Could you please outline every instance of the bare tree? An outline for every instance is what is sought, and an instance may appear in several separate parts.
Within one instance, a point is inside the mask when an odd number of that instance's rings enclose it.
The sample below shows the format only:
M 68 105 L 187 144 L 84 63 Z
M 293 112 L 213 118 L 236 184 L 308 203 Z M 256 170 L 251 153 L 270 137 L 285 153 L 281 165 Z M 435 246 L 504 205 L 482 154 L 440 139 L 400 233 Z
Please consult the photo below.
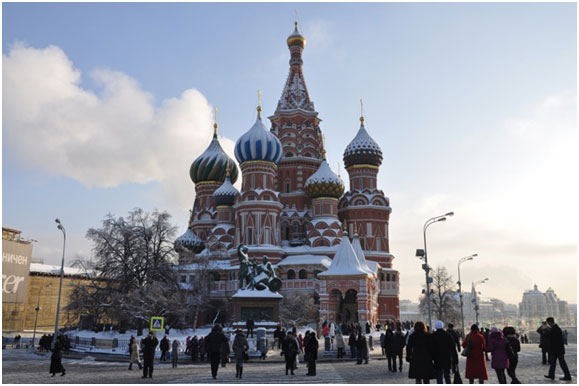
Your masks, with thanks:
M 73 292 L 73 302 L 66 308 L 70 310 L 99 317 L 103 314 L 122 325 L 134 325 L 140 330 L 147 324 L 151 316 L 165 316 L 168 326 L 183 325 L 186 317 L 186 294 L 180 288 L 173 268 L 177 260 L 173 245 L 176 228 L 169 223 L 169 213 L 155 211 L 150 214 L 138 208 L 130 212 L 126 218 L 106 215 L 101 228 L 92 228 L 87 231 L 87 238 L 93 242 L 94 262 L 80 259 L 75 263 L 82 267 L 86 275 L 91 278 L 91 284 L 86 288 L 76 287 Z
M 281 320 L 290 325 L 298 326 L 302 326 L 319 320 L 319 311 L 311 294 L 300 292 L 290 292 L 292 293 L 285 294 L 281 302 L 279 311 Z
M 454 287 L 455 283 L 451 275 L 449 275 L 445 267 L 438 266 L 433 272 L 432 277 L 433 281 L 431 285 L 431 297 L 430 295 L 431 310 L 434 317 L 448 324 L 449 323 L 458 324 L 460 320 L 460 303 L 457 290 Z M 423 295 L 420 300 L 420 309 L 423 314 L 427 314 L 427 306 L 426 295 Z

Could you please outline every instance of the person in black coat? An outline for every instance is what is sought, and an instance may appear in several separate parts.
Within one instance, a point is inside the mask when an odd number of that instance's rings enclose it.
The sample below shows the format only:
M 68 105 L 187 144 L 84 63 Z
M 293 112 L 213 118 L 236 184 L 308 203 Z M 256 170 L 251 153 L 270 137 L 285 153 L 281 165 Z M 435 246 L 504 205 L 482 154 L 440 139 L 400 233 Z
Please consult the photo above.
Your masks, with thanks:
M 457 349 L 457 352 L 461 352 L 461 347 L 459 335 L 456 330 L 453 329 L 454 325 L 451 323 L 448 324 L 447 332 L 451 337 Z
M 167 360 L 167 353 L 170 349 L 170 342 L 166 335 L 163 338 L 160 343 L 160 347 L 161 353 L 160 362 L 163 362 Z
M 352 331 L 349 337 L 348 344 L 350 348 L 351 353 L 351 357 L 352 359 L 356 357 L 356 353 L 357 339 L 356 333 L 353 331 Z
M 368 365 L 368 354 L 369 352 L 366 337 L 363 333 L 360 332 L 357 339 L 357 357 L 358 359 L 357 364 L 362 364 L 363 359 L 364 360 L 366 365 L 367 363 Z
M 205 338 L 204 343 L 204 347 L 209 356 L 211 364 L 211 371 L 213 379 L 216 379 L 220 361 L 221 357 L 221 351 L 224 344 L 228 344 L 227 338 L 223 333 L 223 328 L 219 325 L 215 325 L 212 330 L 210 334 Z
M 155 337 L 153 332 L 149 332 L 148 336 L 142 340 L 141 345 L 143 353 L 143 378 L 152 378 L 153 371 L 154 367 L 154 357 L 156 348 L 159 343 L 158 339 Z
M 549 374 L 544 376 L 554 381 L 555 375 L 555 370 L 557 361 L 558 359 L 562 370 L 564 373 L 564 377 L 559 379 L 566 381 L 572 380 L 569 370 L 564 357 L 565 351 L 563 334 L 560 328 L 555 322 L 553 317 L 550 317 L 546 320 L 551 329 L 550 334 L 550 363 Z
M 249 337 L 253 338 L 253 331 L 255 324 L 255 322 L 251 319 L 250 319 L 246 321 L 247 335 Z
M 296 363 L 296 357 L 299 351 L 298 344 L 291 331 L 287 335 L 282 344 L 282 354 L 284 355 L 286 364 L 286 375 L 288 375 L 288 371 L 291 371 L 291 375 L 294 375 L 294 371 Z
M 316 362 L 318 353 L 319 345 L 315 332 L 310 332 L 308 339 L 306 344 L 305 342 L 305 353 L 304 358 L 308 365 L 308 373 L 305 375 L 312 376 L 316 376 Z
M 394 371 L 392 370 L 396 368 L 396 363 L 395 359 L 396 359 L 393 355 L 392 346 L 392 342 L 393 334 L 392 329 L 388 328 L 385 335 L 384 340 L 384 347 L 383 349 L 388 361 L 388 367 L 389 371 Z
M 396 360 L 398 357 L 399 363 L 399 371 L 402 372 L 403 366 L 403 362 L 402 358 L 403 354 L 403 349 L 406 344 L 406 337 L 402 333 L 401 328 L 402 327 L 398 326 L 395 333 L 393 334 L 391 346 L 391 350 L 393 358 L 393 367 L 392 371 L 396 373 Z
M 432 335 L 432 339 L 434 358 L 434 363 L 437 382 L 438 384 L 442 384 L 444 379 L 445 383 L 450 384 L 451 382 L 450 371 L 451 367 L 455 371 L 458 361 L 458 355 L 455 344 L 452 337 L 443 328 L 443 322 L 438 319 L 435 323 L 436 330 Z
M 61 377 L 65 375 L 65 370 L 62 364 L 62 359 L 64 348 L 64 343 L 61 335 L 59 335 L 56 340 L 55 346 L 52 350 L 50 369 L 49 373 L 54 377 L 56 373 L 61 373 Z
M 199 359 L 199 341 L 197 336 L 195 335 L 191 340 L 189 345 L 190 347 L 190 351 L 192 362 L 197 362 Z
M 409 337 L 407 347 L 407 360 L 410 364 L 409 369 L 409 378 L 416 380 L 416 383 L 430 383 L 430 379 L 435 379 L 435 373 L 433 361 L 433 350 L 431 336 L 426 332 L 426 328 L 423 322 L 418 321 L 414 325 L 414 331 Z
M 540 336 L 540 341 L 539 346 L 542 352 L 542 365 L 550 364 L 551 362 L 549 355 L 550 349 L 550 340 L 551 342 L 550 336 L 551 330 L 549 326 L 545 320 L 537 330 L 537 332 Z
M 520 352 L 520 343 L 516 335 L 516 331 L 514 327 L 508 327 L 503 328 L 503 333 L 507 340 L 507 345 L 509 345 L 511 349 L 510 351 L 507 347 L 507 353 L 509 360 L 509 366 L 507 370 L 507 373 L 512 380 L 511 384 L 520 384 L 521 382 L 517 379 L 516 374 L 516 369 L 518 362 L 518 352 Z

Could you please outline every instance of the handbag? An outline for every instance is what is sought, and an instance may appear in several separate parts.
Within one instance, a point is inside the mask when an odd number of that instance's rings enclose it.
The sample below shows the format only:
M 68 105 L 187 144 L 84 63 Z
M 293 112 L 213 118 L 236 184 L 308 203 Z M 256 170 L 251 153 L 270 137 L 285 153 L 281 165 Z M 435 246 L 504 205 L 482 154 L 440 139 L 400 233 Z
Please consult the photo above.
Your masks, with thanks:
M 463 382 L 461 378 L 459 370 L 454 372 L 453 384 L 462 384 Z
M 462 356 L 469 358 L 471 356 L 472 350 L 472 345 L 470 341 L 470 339 L 467 344 L 461 353 L 461 357 Z
M 244 351 L 243 354 L 243 360 L 245 361 L 249 360 L 249 356 L 247 351 Z

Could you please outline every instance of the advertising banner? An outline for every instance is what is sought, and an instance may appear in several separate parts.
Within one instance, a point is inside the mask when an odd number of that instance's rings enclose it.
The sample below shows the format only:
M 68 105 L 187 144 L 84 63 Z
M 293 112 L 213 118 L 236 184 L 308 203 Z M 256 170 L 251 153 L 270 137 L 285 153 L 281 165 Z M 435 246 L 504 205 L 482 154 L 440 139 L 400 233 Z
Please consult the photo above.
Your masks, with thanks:
M 26 299 L 26 294 L 29 275 L 31 255 L 32 255 L 32 245 L 9 240 L 2 240 L 2 299 L 3 303 L 24 303 Z

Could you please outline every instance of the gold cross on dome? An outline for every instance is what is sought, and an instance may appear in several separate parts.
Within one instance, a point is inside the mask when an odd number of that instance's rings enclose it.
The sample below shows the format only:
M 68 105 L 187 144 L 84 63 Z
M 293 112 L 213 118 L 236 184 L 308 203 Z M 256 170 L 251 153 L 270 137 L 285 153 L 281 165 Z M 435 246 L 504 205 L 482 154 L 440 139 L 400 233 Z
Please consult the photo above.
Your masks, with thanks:
M 262 109 L 261 107 L 262 99 L 262 95 L 261 90 L 258 89 L 257 91 L 258 97 L 258 105 L 257 109 L 258 113 L 258 118 L 261 118 L 261 113 Z

